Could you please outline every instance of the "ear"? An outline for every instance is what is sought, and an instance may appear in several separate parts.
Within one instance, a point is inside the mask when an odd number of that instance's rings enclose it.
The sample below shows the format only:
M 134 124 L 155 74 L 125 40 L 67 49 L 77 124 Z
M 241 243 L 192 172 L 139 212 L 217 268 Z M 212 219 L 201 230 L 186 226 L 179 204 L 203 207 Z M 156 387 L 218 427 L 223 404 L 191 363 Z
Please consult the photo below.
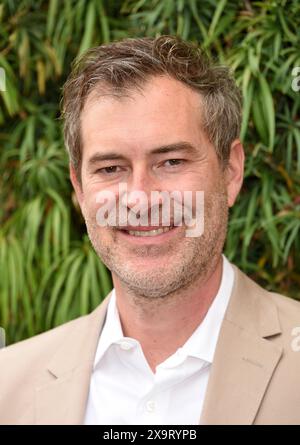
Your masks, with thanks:
M 72 163 L 70 161 L 69 165 L 70 179 L 74 189 L 76 196 L 78 202 L 82 210 L 83 196 L 83 192 L 81 183 L 80 183 L 78 178 L 74 167 Z
M 242 185 L 243 181 L 244 171 L 244 158 L 245 158 L 243 146 L 239 139 L 237 139 L 231 144 L 230 155 L 225 175 L 226 175 L 227 190 L 228 200 L 228 206 L 231 207 L 233 206 L 235 202 Z

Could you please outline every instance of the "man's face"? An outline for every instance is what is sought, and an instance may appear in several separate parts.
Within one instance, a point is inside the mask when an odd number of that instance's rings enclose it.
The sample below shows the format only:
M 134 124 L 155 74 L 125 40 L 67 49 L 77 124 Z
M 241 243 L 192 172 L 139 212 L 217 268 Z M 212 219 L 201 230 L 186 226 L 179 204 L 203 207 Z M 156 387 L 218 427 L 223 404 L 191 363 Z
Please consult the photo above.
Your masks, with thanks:
M 113 279 L 137 294 L 151 298 L 164 296 L 207 276 L 215 267 L 222 251 L 226 234 L 228 214 L 228 182 L 222 170 L 214 148 L 201 128 L 201 103 L 199 95 L 178 81 L 165 77 L 155 77 L 145 85 L 143 92 L 133 92 L 130 96 L 119 99 L 108 95 L 103 97 L 91 94 L 84 107 L 81 117 L 81 125 L 83 149 L 82 160 L 82 187 L 77 183 L 73 172 L 72 178 L 85 220 L 90 239 L 98 255 L 112 272 Z M 204 192 L 204 233 L 197 237 L 186 236 L 186 225 L 179 225 L 164 233 L 150 236 L 138 236 L 116 227 L 101 227 L 97 224 L 96 215 L 98 209 L 97 194 L 104 190 L 112 191 L 118 200 L 119 183 L 126 183 L 127 191 L 144 191 L 149 198 L 149 213 L 151 191 L 177 191 Z M 177 144 L 175 149 L 169 147 L 173 144 Z M 133 204 L 129 200 L 128 209 Z

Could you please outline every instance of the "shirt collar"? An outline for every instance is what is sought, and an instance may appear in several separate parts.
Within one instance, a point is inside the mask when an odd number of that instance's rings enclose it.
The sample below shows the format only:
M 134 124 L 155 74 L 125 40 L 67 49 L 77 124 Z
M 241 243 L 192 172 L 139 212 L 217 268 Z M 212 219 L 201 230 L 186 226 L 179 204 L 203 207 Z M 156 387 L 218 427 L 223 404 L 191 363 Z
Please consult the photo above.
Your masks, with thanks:
M 225 256 L 222 254 L 223 260 L 222 275 L 220 287 L 205 317 L 201 323 L 196 329 L 183 346 L 179 349 L 181 354 L 201 359 L 209 363 L 212 363 L 215 350 L 221 326 L 230 297 L 232 291 L 234 279 L 234 271 L 232 266 Z M 94 367 L 96 367 L 105 353 L 112 344 L 120 344 L 124 339 L 136 343 L 137 341 L 129 337 L 124 337 L 116 302 L 115 288 L 113 290 L 108 305 L 105 323 L 101 333 L 94 361 Z
M 113 288 L 109 303 L 108 304 L 105 323 L 100 336 L 95 358 L 94 365 L 97 365 L 108 348 L 113 344 L 117 344 L 125 338 L 123 332 L 118 311 L 116 301 L 115 289 Z
M 188 356 L 192 356 L 204 360 L 209 363 L 212 363 L 221 326 L 232 291 L 234 280 L 234 271 L 232 266 L 225 256 L 223 254 L 223 263 L 221 283 L 218 291 L 204 319 L 182 347 L 181 352 Z

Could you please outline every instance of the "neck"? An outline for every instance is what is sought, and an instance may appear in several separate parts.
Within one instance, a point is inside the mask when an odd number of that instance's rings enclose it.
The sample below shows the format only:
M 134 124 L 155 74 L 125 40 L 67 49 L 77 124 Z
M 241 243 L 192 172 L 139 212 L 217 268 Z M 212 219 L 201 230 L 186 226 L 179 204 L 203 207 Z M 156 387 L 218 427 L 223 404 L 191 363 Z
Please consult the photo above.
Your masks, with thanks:
M 222 273 L 222 258 L 221 255 L 214 269 L 208 273 L 206 277 L 201 277 L 190 287 L 186 289 L 180 290 L 173 294 L 162 298 L 142 298 L 134 295 L 124 287 L 122 283 L 113 274 L 113 280 L 116 293 L 116 300 L 124 336 L 133 338 L 139 341 L 143 350 L 144 355 L 151 369 L 155 372 L 156 366 L 172 354 L 186 342 L 205 317 L 217 293 L 221 283 Z

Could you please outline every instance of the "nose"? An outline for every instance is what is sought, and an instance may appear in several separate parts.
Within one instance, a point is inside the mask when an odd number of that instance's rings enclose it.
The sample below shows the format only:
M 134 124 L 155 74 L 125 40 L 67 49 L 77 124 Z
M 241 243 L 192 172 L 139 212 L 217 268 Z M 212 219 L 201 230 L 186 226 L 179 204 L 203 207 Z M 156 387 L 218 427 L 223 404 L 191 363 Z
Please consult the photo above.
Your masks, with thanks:
M 129 213 L 132 219 L 131 222 L 137 223 L 136 217 L 137 217 L 140 225 L 148 225 L 150 220 L 152 222 L 160 219 L 160 211 L 162 200 L 160 196 L 153 203 L 151 192 L 154 191 L 160 191 L 161 184 L 157 180 L 157 179 L 152 172 L 148 170 L 146 166 L 139 166 L 133 170 L 132 174 L 126 184 L 126 192 L 120 197 L 123 208 L 127 208 L 128 213 L 133 209 L 133 213 Z
M 160 184 L 158 184 L 157 179 L 151 173 L 146 166 L 137 166 L 134 170 L 127 184 L 127 204 L 128 208 L 132 208 L 137 204 L 138 200 L 142 204 L 148 205 L 148 209 L 150 207 L 151 197 L 151 191 L 160 191 Z

